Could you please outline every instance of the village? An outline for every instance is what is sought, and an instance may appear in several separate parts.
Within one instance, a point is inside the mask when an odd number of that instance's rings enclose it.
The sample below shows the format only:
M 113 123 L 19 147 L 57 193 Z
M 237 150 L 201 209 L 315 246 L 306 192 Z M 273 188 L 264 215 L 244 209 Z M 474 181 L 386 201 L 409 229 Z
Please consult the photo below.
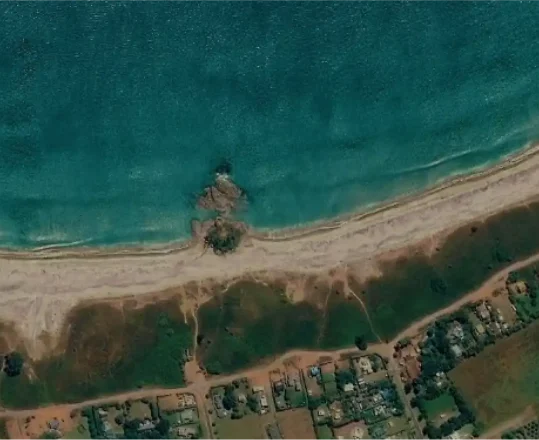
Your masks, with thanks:
M 273 367 L 227 381 L 225 377 L 218 379 L 215 385 L 205 379 L 198 393 L 180 392 L 159 393 L 140 398 L 78 408 L 49 417 L 45 410 L 28 417 L 8 420 L 8 430 L 18 438 L 171 438 L 184 439 L 207 438 L 267 438 L 271 439 L 300 438 L 338 439 L 397 438 L 472 438 L 478 435 L 476 416 L 455 385 L 452 373 L 461 362 L 478 354 L 488 346 L 522 329 L 539 316 L 536 299 L 538 286 L 511 273 L 504 286 L 496 289 L 488 298 L 469 303 L 448 314 L 442 315 L 412 336 L 400 339 L 391 351 L 393 356 L 386 358 L 374 350 L 349 349 L 332 356 L 321 356 L 309 362 L 304 358 L 287 358 Z
M 403 404 L 386 368 L 386 361 L 376 354 L 362 356 L 354 354 L 337 360 L 321 358 L 318 363 L 302 368 L 290 363 L 272 371 L 265 380 L 254 382 L 245 378 L 211 390 L 211 400 L 213 408 L 213 433 L 216 437 L 241 438 L 243 429 L 252 423 L 245 424 L 245 419 L 259 418 L 258 429 L 269 438 L 411 438 L 415 438 L 412 426 L 404 413 Z
M 499 340 L 519 331 L 539 316 L 536 300 L 536 291 L 525 282 L 516 278 L 516 274 L 510 274 L 504 286 L 495 290 L 490 298 L 465 305 L 453 313 L 443 316 L 414 337 L 399 341 L 395 347 L 394 356 L 401 370 L 401 379 L 405 385 L 407 402 L 413 407 L 414 414 L 424 435 L 430 438 L 468 438 L 477 437 L 479 433 L 474 413 L 453 383 L 450 372 L 466 359 L 476 356 L 488 346 L 494 344 Z

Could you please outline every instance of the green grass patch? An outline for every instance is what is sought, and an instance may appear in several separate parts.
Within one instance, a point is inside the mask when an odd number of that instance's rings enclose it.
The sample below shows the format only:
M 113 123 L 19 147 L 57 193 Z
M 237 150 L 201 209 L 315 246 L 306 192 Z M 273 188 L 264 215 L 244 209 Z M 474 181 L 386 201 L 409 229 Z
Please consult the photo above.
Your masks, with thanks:
M 289 402 L 292 408 L 298 408 L 303 407 L 307 405 L 307 401 L 305 393 L 302 391 L 298 391 L 293 387 L 287 387 L 285 391 L 286 398 Z
M 369 339 L 368 326 L 365 315 L 359 307 L 329 291 L 324 293 L 337 297 L 328 300 L 328 326 L 324 321 L 324 316 L 320 308 L 306 301 L 296 304 L 289 302 L 282 287 L 275 285 L 268 285 L 247 281 L 242 281 L 233 285 L 223 295 L 218 295 L 199 309 L 199 320 L 201 343 L 199 347 L 199 354 L 209 372 L 216 374 L 231 372 L 254 364 L 263 359 L 277 355 L 292 349 L 303 348 L 338 347 L 353 343 L 355 332 L 359 331 Z M 344 317 L 341 324 L 336 323 L 341 312 Z
M 517 310 L 517 315 L 524 321 L 529 322 L 539 317 L 539 301 L 535 300 L 535 301 L 527 295 L 516 295 L 512 297 L 512 301 L 514 305 Z
M 434 420 L 442 414 L 446 414 L 458 411 L 453 396 L 446 392 L 436 398 L 432 400 L 426 400 L 424 404 L 428 419 L 430 420 Z
M 333 381 L 334 382 L 325 382 L 323 385 L 324 389 L 324 393 L 327 399 L 329 400 L 333 400 L 339 395 L 337 383 Z
M 327 306 L 326 319 L 324 326 L 324 330 L 321 338 L 319 347 L 322 349 L 335 349 L 354 345 L 356 336 L 361 336 L 367 341 L 371 342 L 377 340 L 363 310 L 358 300 L 354 297 L 350 295 L 347 299 L 341 294 L 337 294 L 331 291 Z
M 333 433 L 331 429 L 328 425 L 324 424 L 325 425 L 319 425 L 315 426 L 315 430 L 317 438 L 320 439 L 334 439 L 334 437 Z
M 488 347 L 476 357 L 468 359 L 461 363 L 450 373 L 450 377 L 458 388 L 461 393 L 475 410 L 478 420 L 488 428 L 521 414 L 528 406 L 533 405 L 539 410 L 539 320 L 528 327 Z
M 59 356 L 54 356 L 31 365 L 36 377 L 31 379 L 25 374 L 10 378 L 5 376 L 0 383 L 0 398 L 3 405 L 16 408 L 33 407 L 48 403 L 80 401 L 98 396 L 150 385 L 170 387 L 183 385 L 183 353 L 186 348 L 192 349 L 192 333 L 190 327 L 184 323 L 184 317 L 175 301 L 166 301 L 135 310 L 131 309 L 120 310 L 109 305 L 96 305 L 80 308 L 73 311 L 66 325 L 68 336 L 65 352 Z

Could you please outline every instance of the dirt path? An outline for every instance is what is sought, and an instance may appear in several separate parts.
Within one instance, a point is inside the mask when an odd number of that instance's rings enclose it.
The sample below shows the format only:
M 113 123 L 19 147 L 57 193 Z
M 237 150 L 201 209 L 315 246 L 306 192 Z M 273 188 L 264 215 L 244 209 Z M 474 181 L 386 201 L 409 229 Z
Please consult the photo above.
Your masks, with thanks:
M 372 332 L 377 339 L 378 339 L 379 343 L 383 343 L 383 341 L 377 333 L 373 325 L 367 308 L 361 298 L 350 288 L 348 288 L 349 293 L 353 295 L 357 300 L 360 304 L 367 318 L 370 327 Z
M 334 351 L 322 351 L 294 350 L 277 357 L 266 364 L 244 370 L 231 375 L 206 378 L 199 371 L 195 376 L 192 383 L 186 387 L 171 389 L 164 388 L 142 389 L 93 399 L 78 403 L 48 406 L 47 409 L 76 409 L 91 405 L 96 405 L 130 399 L 134 399 L 178 392 L 195 394 L 199 398 L 203 399 L 210 387 L 225 384 L 239 378 L 255 376 L 262 374 L 267 374 L 279 366 L 285 361 L 294 358 L 302 367 L 317 362 L 320 357 L 339 359 L 343 354 L 360 353 L 355 346 Z M 469 302 L 489 297 L 495 288 L 503 284 L 508 273 L 539 261 L 539 253 L 524 260 L 517 262 L 498 272 L 486 281 L 476 290 L 464 296 L 454 303 L 415 322 L 388 343 L 371 344 L 365 353 L 376 353 L 391 359 L 395 342 L 407 336 L 414 336 L 429 324 L 441 316 L 452 312 Z M 40 408 L 24 410 L 0 410 L 0 417 L 24 417 L 32 415 Z M 518 419 L 514 421 L 506 422 L 511 427 L 518 423 Z

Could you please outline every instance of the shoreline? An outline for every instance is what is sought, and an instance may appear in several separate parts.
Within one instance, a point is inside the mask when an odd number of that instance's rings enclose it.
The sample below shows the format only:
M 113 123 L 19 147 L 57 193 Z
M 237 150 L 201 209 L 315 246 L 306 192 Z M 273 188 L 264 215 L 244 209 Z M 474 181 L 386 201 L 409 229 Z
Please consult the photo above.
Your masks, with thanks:
M 359 208 L 336 217 L 322 219 L 302 225 L 293 226 L 274 229 L 257 229 L 248 225 L 247 237 L 261 241 L 286 241 L 313 235 L 340 228 L 346 224 L 353 222 L 358 222 L 389 210 L 413 203 L 451 188 L 467 183 L 487 178 L 505 170 L 513 168 L 534 157 L 539 155 L 539 143 L 530 142 L 516 153 L 512 153 L 490 166 L 479 166 L 469 172 L 448 177 L 431 186 L 427 187 L 423 190 L 401 195 L 391 199 Z M 25 260 L 38 259 L 91 258 L 127 257 L 151 255 L 164 255 L 178 253 L 198 246 L 199 242 L 195 236 L 188 239 L 180 239 L 167 242 L 143 245 L 133 244 L 123 244 L 107 246 L 74 246 L 62 244 L 55 244 L 31 248 L 18 249 L 9 247 L 0 247 L 0 259 L 8 258 Z
M 46 350 L 40 337 L 46 333 L 54 340 L 59 335 L 69 311 L 82 302 L 122 298 L 161 292 L 172 288 L 181 290 L 189 283 L 194 283 L 202 296 L 204 283 L 227 282 L 248 274 L 274 276 L 290 274 L 318 274 L 329 269 L 353 267 L 364 279 L 379 274 L 381 261 L 434 238 L 442 240 L 445 235 L 460 227 L 537 199 L 539 195 L 539 144 L 536 143 L 493 167 L 467 176 L 460 176 L 426 192 L 395 201 L 368 212 L 356 214 L 315 227 L 273 234 L 249 231 L 242 245 L 233 253 L 220 257 L 204 247 L 201 241 L 191 240 L 187 246 L 161 249 L 124 250 L 115 253 L 62 251 L 58 252 L 15 253 L 9 252 L 0 253 L 0 321 L 15 323 L 19 334 L 32 345 L 27 348 L 38 357 Z
M 333 350 L 294 348 L 280 354 L 266 358 L 259 363 L 231 373 L 209 376 L 207 382 L 213 386 L 224 384 L 241 377 L 255 375 L 261 372 L 270 371 L 287 360 L 297 357 L 315 357 L 328 356 L 337 359 L 342 355 L 375 353 L 390 358 L 396 343 L 403 338 L 412 338 L 424 332 L 427 327 L 443 316 L 451 314 L 467 304 L 490 298 L 497 287 L 504 285 L 505 279 L 511 271 L 519 270 L 539 261 L 539 252 L 529 257 L 517 261 L 493 274 L 478 287 L 446 306 L 412 322 L 390 340 L 386 342 L 376 342 L 370 343 L 366 351 L 359 351 L 355 345 L 339 348 Z M 145 396 L 159 393 L 166 394 L 177 392 L 191 392 L 191 390 L 198 390 L 199 386 L 195 380 L 182 387 L 170 388 L 156 386 L 137 390 L 135 389 L 106 394 L 82 401 L 68 402 L 53 402 L 47 405 L 30 408 L 20 409 L 0 408 L 0 418 L 30 415 L 33 412 L 52 407 L 61 407 L 78 408 L 89 405 L 115 401 L 120 396 Z M 311 358 L 308 363 L 315 362 Z

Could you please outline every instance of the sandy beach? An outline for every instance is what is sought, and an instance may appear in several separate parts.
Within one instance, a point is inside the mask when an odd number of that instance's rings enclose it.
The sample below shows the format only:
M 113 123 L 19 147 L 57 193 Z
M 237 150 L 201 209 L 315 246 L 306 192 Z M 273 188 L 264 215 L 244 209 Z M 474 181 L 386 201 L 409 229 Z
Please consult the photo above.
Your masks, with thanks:
M 202 243 L 192 243 L 188 246 L 143 249 L 103 250 L 50 249 L 27 253 L 6 251 L 0 254 L 0 321 L 17 321 L 17 328 L 25 338 L 35 342 L 43 331 L 54 333 L 60 329 L 69 310 L 83 300 L 129 296 L 159 291 L 193 281 L 230 279 L 251 272 L 317 272 L 338 266 L 355 265 L 375 266 L 377 256 L 415 244 L 445 231 L 449 231 L 473 220 L 485 217 L 533 199 L 539 194 L 539 146 L 536 145 L 490 169 L 446 182 L 424 193 L 395 201 L 369 212 L 352 215 L 308 228 L 271 232 L 251 232 L 237 253 L 221 257 L 205 250 Z

